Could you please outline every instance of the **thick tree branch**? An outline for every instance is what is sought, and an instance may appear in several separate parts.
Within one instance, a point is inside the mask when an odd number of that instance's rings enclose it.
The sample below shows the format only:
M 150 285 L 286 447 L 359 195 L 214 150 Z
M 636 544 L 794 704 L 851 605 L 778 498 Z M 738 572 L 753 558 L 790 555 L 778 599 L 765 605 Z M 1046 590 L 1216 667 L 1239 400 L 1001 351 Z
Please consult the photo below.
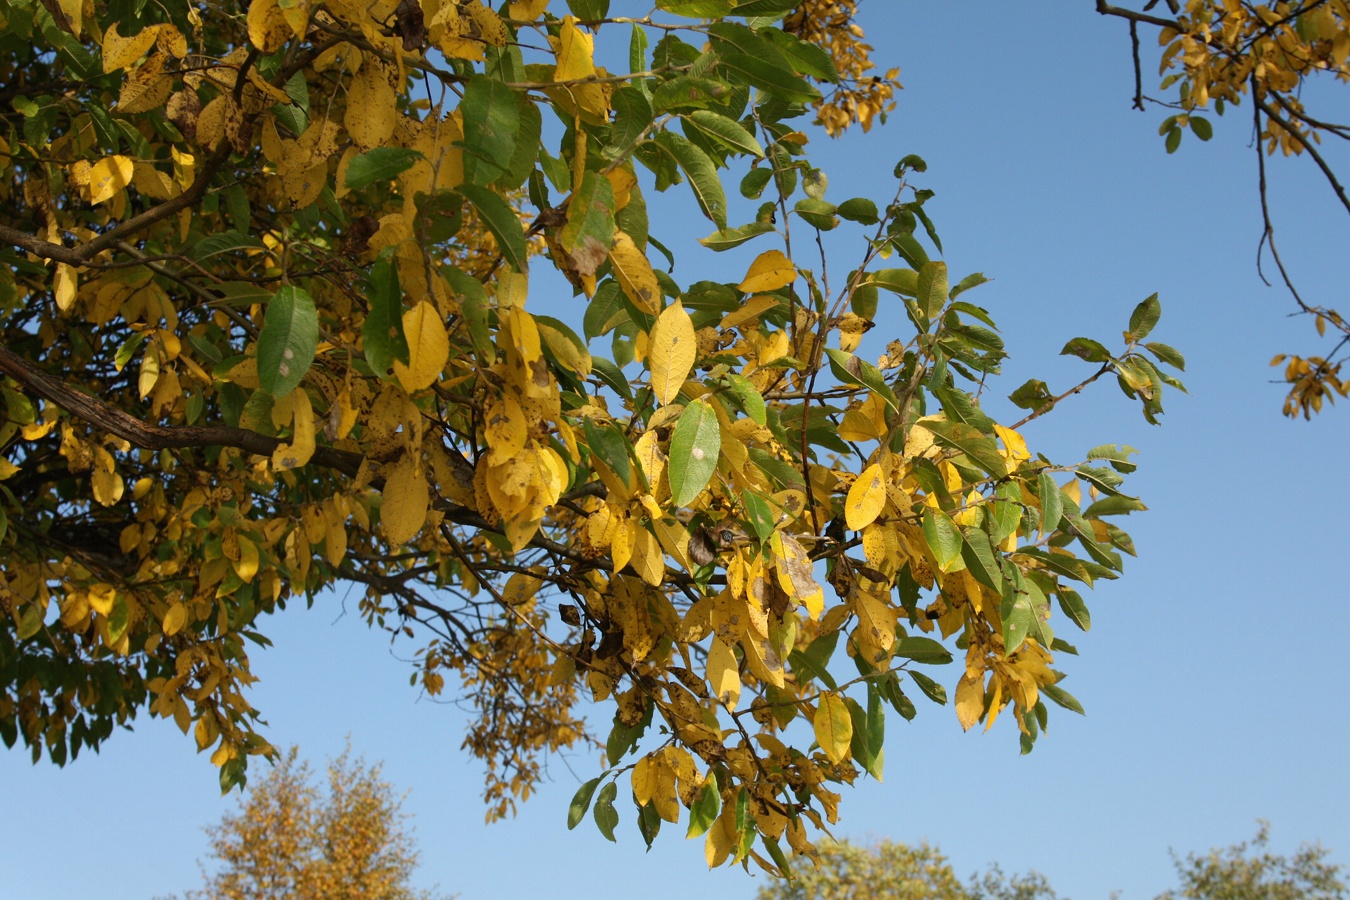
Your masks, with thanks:
M 258 455 L 270 456 L 284 441 L 252 431 L 226 426 L 186 426 L 166 427 L 146 423 L 92 396 L 83 393 L 39 369 L 4 346 L 0 346 L 0 372 L 13 378 L 27 389 L 96 427 L 142 448 L 154 450 L 217 446 L 237 448 Z M 361 454 L 329 447 L 317 447 L 310 462 L 355 477 L 362 460 Z

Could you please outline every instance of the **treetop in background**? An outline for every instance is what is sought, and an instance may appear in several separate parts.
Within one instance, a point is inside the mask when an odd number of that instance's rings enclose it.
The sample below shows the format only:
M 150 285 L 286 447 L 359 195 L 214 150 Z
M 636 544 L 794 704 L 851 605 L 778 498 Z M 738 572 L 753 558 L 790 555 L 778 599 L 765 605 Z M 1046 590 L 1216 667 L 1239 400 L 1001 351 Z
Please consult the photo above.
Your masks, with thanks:
M 708 864 L 751 861 L 779 872 L 838 816 L 838 786 L 883 773 L 884 706 L 912 719 L 917 697 L 952 706 L 963 729 L 1009 719 L 1025 751 L 1048 726 L 1048 703 L 1080 711 L 1055 661 L 1076 651 L 1056 630 L 1091 625 L 1080 587 L 1117 576 L 1134 545 L 1115 521 L 1145 505 L 1123 489 L 1134 449 L 1106 443 L 1065 464 L 1033 452 L 1020 429 L 1108 374 L 1153 422 L 1182 355 L 1151 337 L 1161 311 L 1156 296 L 1139 303 L 1115 347 L 1076 337 L 1063 350 L 1089 363 L 1082 382 L 1055 390 L 1033 379 L 1011 393 L 1020 418 L 1000 424 L 980 404 L 1006 353 L 991 316 L 971 299 L 984 276 L 948 273 L 917 156 L 902 158 L 881 195 L 836 199 L 808 154 L 811 108 L 832 134 L 883 117 L 895 77 L 874 78 L 848 2 L 662 0 L 648 18 L 613 17 L 608 2 L 402 0 L 188 4 L 3 0 L 0 216 L 0 391 L 6 411 L 0 479 L 0 737 L 63 763 L 145 709 L 174 720 L 219 767 L 222 788 L 244 784 L 248 758 L 274 754 L 248 698 L 250 645 L 267 646 L 268 614 L 345 581 L 365 587 L 360 611 L 371 624 L 419 642 L 415 679 L 428 694 L 464 693 L 475 712 L 464 746 L 486 764 L 489 817 L 529 795 L 548 751 L 593 747 L 605 768 L 575 795 L 570 825 L 590 811 L 605 837 L 627 818 L 649 844 L 665 822 L 703 839 Z M 661 240 L 661 193 L 686 190 L 709 222 L 706 253 L 738 250 L 735 280 L 692 280 Z M 579 322 L 548 316 L 538 294 L 571 283 Z M 848 260 L 828 260 L 820 233 L 841 230 L 854 243 Z M 580 708 L 593 700 L 614 721 L 593 732 Z M 867 336 L 883 307 L 902 332 Z

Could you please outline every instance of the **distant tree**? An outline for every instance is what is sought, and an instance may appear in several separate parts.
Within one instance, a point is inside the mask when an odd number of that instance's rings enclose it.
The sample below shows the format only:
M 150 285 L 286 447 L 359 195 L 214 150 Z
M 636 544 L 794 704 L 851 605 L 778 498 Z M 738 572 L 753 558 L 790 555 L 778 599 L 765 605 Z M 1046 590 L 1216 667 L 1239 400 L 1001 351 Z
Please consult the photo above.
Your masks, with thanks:
M 823 843 L 818 849 L 818 868 L 802 862 L 794 869 L 792 881 L 775 881 L 760 889 L 756 900 L 1055 900 L 1056 895 L 1044 877 L 1036 873 L 1008 878 L 997 865 L 963 885 L 943 854 L 935 847 L 925 842 L 915 846 L 888 841 L 883 841 L 870 847 L 862 847 L 846 842 Z
M 392 787 L 380 778 L 380 766 L 366 766 L 362 758 L 352 759 L 348 750 L 329 764 L 326 796 L 315 785 L 307 763 L 297 763 L 297 752 L 293 747 L 261 781 L 248 792 L 237 813 L 227 814 L 219 825 L 207 829 L 212 841 L 212 857 L 220 861 L 219 870 L 205 877 L 205 888 L 187 892 L 187 900 L 356 900 L 430 900 L 434 895 L 408 885 L 419 855 Z
M 1253 841 L 1240 843 L 1223 850 L 1214 849 L 1204 856 L 1189 854 L 1185 860 L 1175 859 L 1181 885 L 1158 896 L 1157 900 L 1301 900 L 1342 900 L 1347 897 L 1341 866 L 1325 861 L 1328 851 L 1319 845 L 1304 844 L 1291 858 L 1266 850 L 1269 840 L 1269 823 L 1262 822 Z

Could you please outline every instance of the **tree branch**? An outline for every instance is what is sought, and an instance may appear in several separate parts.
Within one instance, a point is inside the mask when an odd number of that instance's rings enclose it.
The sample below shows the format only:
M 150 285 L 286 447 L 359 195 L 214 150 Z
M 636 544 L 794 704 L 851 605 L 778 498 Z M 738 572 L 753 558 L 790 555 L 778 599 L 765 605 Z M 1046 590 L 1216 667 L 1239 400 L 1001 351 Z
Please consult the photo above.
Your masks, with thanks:
M 1164 28 L 1171 28 L 1180 30 L 1180 22 L 1112 5 L 1104 0 L 1097 0 L 1096 9 L 1099 14 L 1114 16 L 1126 19 L 1132 22 L 1142 22 Z
M 252 431 L 226 426 L 188 426 L 166 427 L 146 423 L 95 397 L 83 393 L 39 369 L 4 346 L 0 346 L 0 372 L 8 375 L 38 396 L 53 403 L 94 426 L 142 448 L 154 450 L 217 446 L 237 448 L 256 455 L 270 456 L 284 441 Z M 310 462 L 355 477 L 362 460 L 361 454 L 329 447 L 316 447 Z

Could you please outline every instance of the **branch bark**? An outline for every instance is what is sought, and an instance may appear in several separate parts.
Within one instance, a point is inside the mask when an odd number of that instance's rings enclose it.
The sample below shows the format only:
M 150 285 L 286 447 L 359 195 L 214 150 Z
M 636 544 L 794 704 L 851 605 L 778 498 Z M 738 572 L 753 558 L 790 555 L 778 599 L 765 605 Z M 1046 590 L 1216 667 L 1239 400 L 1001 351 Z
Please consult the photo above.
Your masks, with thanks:
M 156 450 L 219 446 L 237 448 L 253 454 L 268 456 L 284 441 L 248 430 L 226 426 L 162 426 L 146 423 L 115 407 L 80 391 L 39 369 L 4 346 L 0 346 L 0 373 L 8 375 L 36 395 L 53 403 L 94 426 L 142 448 Z M 317 447 L 310 462 L 355 477 L 362 460 L 361 454 L 329 447 Z

